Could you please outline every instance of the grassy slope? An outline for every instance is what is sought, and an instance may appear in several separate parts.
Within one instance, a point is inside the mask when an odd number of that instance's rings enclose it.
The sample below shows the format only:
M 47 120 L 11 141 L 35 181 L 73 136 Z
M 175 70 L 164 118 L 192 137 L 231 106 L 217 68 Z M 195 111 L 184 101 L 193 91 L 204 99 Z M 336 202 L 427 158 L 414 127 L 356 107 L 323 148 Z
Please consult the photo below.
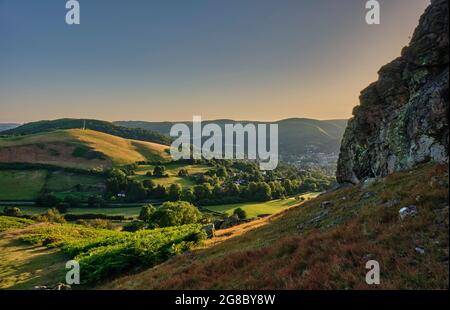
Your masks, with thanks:
M 148 171 L 152 172 L 155 166 L 149 165 L 140 165 L 138 168 L 134 177 L 137 180 L 142 181 L 148 179 L 153 180 L 156 184 L 166 186 L 176 183 L 183 187 L 188 187 L 196 185 L 195 183 L 187 177 L 178 177 L 178 173 L 180 169 L 186 169 L 190 175 L 201 173 L 205 173 L 208 169 L 208 167 L 204 165 L 185 165 L 177 163 L 173 164 L 165 165 L 165 172 L 170 176 L 161 178 L 149 176 L 145 176 Z
M 0 172 L 0 201 L 31 201 L 36 199 L 40 192 L 44 189 L 49 192 L 54 192 L 58 197 L 63 198 L 68 195 L 74 195 L 85 201 L 90 195 L 101 194 L 104 180 L 100 177 L 73 173 L 62 171 L 49 172 L 44 170 L 6 170 Z M 82 185 L 81 190 L 74 189 L 78 183 Z
M 241 235 L 173 259 L 161 265 L 141 273 L 120 278 L 101 288 L 118 289 L 331 289 L 385 289 L 448 288 L 449 269 L 448 260 L 449 255 L 448 166 L 425 165 L 409 172 L 397 173 L 366 188 L 357 186 L 328 193 L 272 218 L 268 224 L 245 232 Z M 365 282 L 365 262 L 375 259 L 381 264 L 381 286 L 369 287 Z M 417 216 L 401 221 L 398 214 L 400 208 L 416 204 L 418 212 Z M 321 207 L 323 201 L 333 201 L 333 206 Z M 425 248 L 425 254 L 418 254 L 416 247 Z
M 22 155 L 26 162 L 51 164 L 63 166 L 83 168 L 91 168 L 101 166 L 121 165 L 133 163 L 138 161 L 167 159 L 169 155 L 164 151 L 169 147 L 167 146 L 155 143 L 126 139 L 111 135 L 91 130 L 72 129 L 68 130 L 59 130 L 16 137 L 0 138 L 0 156 L 1 154 L 1 149 L 18 150 L 21 148 L 28 147 L 22 151 L 28 153 Z M 108 158 L 105 160 L 80 158 L 71 156 L 72 153 L 76 146 L 86 146 L 95 151 L 103 153 Z M 38 159 L 30 155 L 33 151 L 40 155 Z M 56 155 L 52 148 L 61 154 Z M 47 154 L 42 150 L 48 149 Z
M 50 283 L 57 283 L 63 281 L 65 274 L 64 264 L 69 258 L 56 249 L 49 249 L 42 247 L 33 245 L 29 245 L 19 241 L 14 233 L 16 229 L 21 229 L 34 223 L 30 220 L 3 216 L 0 219 L 0 289 L 31 289 L 36 285 L 44 285 Z
M 6 171 L 0 171 L 0 200 L 31 200 L 35 199 L 40 192 L 43 187 L 45 183 L 47 172 L 43 170 L 23 171 L 8 170 Z
M 286 199 L 282 199 L 274 200 L 266 202 L 258 203 L 243 203 L 223 205 L 211 206 L 204 207 L 207 209 L 212 211 L 221 212 L 231 215 L 235 209 L 240 208 L 246 211 L 248 218 L 253 218 L 259 215 L 275 214 L 283 210 L 293 206 L 299 203 L 298 199 L 292 198 L 288 198 Z M 314 198 L 319 194 L 313 193 L 308 194 L 300 195 L 306 199 Z

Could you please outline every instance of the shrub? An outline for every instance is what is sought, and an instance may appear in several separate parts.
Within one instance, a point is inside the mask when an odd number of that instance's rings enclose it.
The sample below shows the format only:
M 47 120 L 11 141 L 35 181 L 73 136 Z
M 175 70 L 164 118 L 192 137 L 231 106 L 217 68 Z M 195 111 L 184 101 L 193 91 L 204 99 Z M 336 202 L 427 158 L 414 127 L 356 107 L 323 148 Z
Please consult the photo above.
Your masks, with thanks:
M 141 210 L 138 218 L 143 221 L 145 222 L 149 222 L 152 216 L 156 210 L 157 209 L 150 204 L 143 206 Z
M 0 232 L 10 229 L 18 229 L 34 223 L 34 222 L 28 219 L 13 217 L 4 216 L 0 216 Z
M 196 223 L 201 219 L 201 213 L 195 206 L 188 202 L 182 201 L 176 202 L 166 202 L 159 208 L 155 211 L 150 220 L 152 225 L 157 227 L 161 227 L 178 226 L 187 224 Z
M 71 195 L 67 196 L 66 196 L 63 201 L 71 208 L 77 208 L 81 206 L 81 201 L 78 197 Z
M 103 219 L 121 221 L 125 220 L 125 217 L 122 215 L 116 215 L 96 214 L 87 213 L 85 214 L 65 214 L 64 217 L 66 221 L 86 220 L 99 219 Z
M 64 223 L 66 222 L 64 216 L 61 215 L 57 209 L 53 208 L 48 210 L 47 211 L 47 212 L 43 214 L 36 216 L 32 219 L 34 219 L 39 222 L 45 222 L 60 223 Z
M 233 214 L 237 216 L 238 218 L 242 220 L 247 218 L 247 214 L 246 211 L 241 208 L 238 208 L 234 210 Z
M 16 217 L 21 217 L 23 215 L 21 211 L 18 207 L 5 207 L 3 213 L 5 216 Z
M 168 196 L 169 200 L 173 202 L 176 201 L 180 200 L 182 189 L 180 185 L 175 183 L 173 184 L 171 184 L 168 191 Z
M 123 226 L 122 230 L 128 232 L 134 232 L 145 229 L 147 225 L 145 222 L 141 221 L 133 221 Z
M 107 206 L 107 204 L 105 200 L 102 197 L 98 196 L 90 196 L 88 199 L 88 207 L 93 208 L 99 208 Z
M 196 244 L 196 240 L 202 240 L 201 225 L 188 225 L 150 230 L 141 230 L 133 233 L 91 228 L 78 225 L 63 224 L 57 225 L 34 227 L 28 235 L 21 236 L 21 240 L 34 244 L 44 245 L 51 248 L 59 247 L 69 256 L 80 263 L 82 284 L 96 283 L 114 275 L 140 267 L 150 267 L 160 263 L 174 255 L 190 249 Z
M 61 201 L 61 200 L 51 193 L 49 195 L 48 193 L 44 193 L 39 196 L 36 201 L 36 205 L 39 207 L 53 208 L 57 206 Z
M 67 213 L 68 209 L 68 204 L 65 203 L 61 203 L 57 205 L 56 208 L 60 214 L 64 214 Z
M 115 228 L 114 227 L 111 220 L 103 219 L 98 219 L 86 220 L 82 219 L 77 221 L 77 224 L 83 225 L 83 226 L 101 229 L 107 229 L 111 230 Z
M 152 189 L 156 187 L 156 185 L 154 181 L 149 179 L 147 180 L 145 180 L 142 182 L 144 187 L 148 189 Z
M 154 168 L 153 175 L 157 177 L 164 177 L 165 175 L 165 167 L 163 166 L 155 166 Z
M 187 177 L 189 174 L 187 169 L 180 169 L 178 173 L 178 176 L 181 177 Z

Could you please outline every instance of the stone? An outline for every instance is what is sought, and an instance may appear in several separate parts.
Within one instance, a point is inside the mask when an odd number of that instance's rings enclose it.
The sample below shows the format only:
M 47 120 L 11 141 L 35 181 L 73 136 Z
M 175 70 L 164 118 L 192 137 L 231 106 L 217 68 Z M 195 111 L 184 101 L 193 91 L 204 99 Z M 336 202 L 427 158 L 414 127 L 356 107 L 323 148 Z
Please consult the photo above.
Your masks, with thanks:
M 375 196 L 377 194 L 373 192 L 366 192 L 361 196 L 360 200 L 366 200 L 371 198 Z
M 234 214 L 224 220 L 222 224 L 221 222 L 220 229 L 225 229 L 230 228 L 239 224 L 240 222 L 240 221 L 237 215 Z
M 206 225 L 201 228 L 206 232 L 206 233 L 208 236 L 208 238 L 211 238 L 215 236 L 215 227 L 214 223 L 212 223 L 207 225 Z
M 421 18 L 409 45 L 402 50 L 401 56 L 380 69 L 378 81 L 374 82 L 361 92 L 359 105 L 353 110 L 353 118 L 349 121 L 343 138 L 337 167 L 336 178 L 339 183 L 359 184 L 367 180 L 384 177 L 394 172 L 407 170 L 423 162 L 449 162 L 449 129 L 448 125 L 449 103 L 449 5 L 447 0 L 433 0 Z
M 53 286 L 35 286 L 34 289 L 37 290 L 71 290 L 71 286 L 67 284 L 61 283 L 60 283 L 56 285 L 52 287 Z
M 422 255 L 426 254 L 425 253 L 425 249 L 424 249 L 420 247 L 416 247 L 415 250 L 416 252 Z
M 368 187 L 376 182 L 376 178 L 367 178 L 363 183 L 363 189 L 367 189 Z
M 417 210 L 416 206 L 412 205 L 412 206 L 405 207 L 400 209 L 399 211 L 399 215 L 402 220 L 406 219 L 405 218 L 414 216 L 417 214 Z
M 333 206 L 333 202 L 329 201 L 325 201 L 321 203 L 321 207 L 324 208 L 328 208 L 332 206 Z

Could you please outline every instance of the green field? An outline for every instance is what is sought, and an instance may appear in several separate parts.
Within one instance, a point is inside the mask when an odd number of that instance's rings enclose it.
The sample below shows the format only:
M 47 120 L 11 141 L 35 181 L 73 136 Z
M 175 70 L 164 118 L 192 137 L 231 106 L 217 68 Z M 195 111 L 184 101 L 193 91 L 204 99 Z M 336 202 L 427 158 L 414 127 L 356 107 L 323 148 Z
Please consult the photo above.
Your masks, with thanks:
M 74 214 L 102 214 L 114 216 L 118 215 L 122 215 L 126 217 L 136 217 L 140 214 L 141 206 L 137 207 L 120 207 L 98 208 L 69 208 L 67 213 Z M 49 208 L 44 208 L 32 206 L 19 206 L 20 210 L 25 214 L 30 215 L 36 215 L 45 213 Z M 4 207 L 0 207 L 0 211 L 2 211 Z
M 96 176 L 84 175 L 73 173 L 69 173 L 61 171 L 51 172 L 45 185 L 45 189 L 50 192 L 54 192 L 56 196 L 63 199 L 65 197 L 69 195 L 76 196 L 83 200 L 87 200 L 89 196 L 101 194 L 103 190 L 103 178 Z
M 76 196 L 83 200 L 87 200 L 88 196 L 101 194 L 103 190 L 103 179 L 100 177 L 59 171 L 49 172 L 45 170 L 4 170 L 0 172 L 0 201 L 34 201 L 42 191 L 53 192 L 61 199 L 69 195 Z
M 44 187 L 47 173 L 45 170 L 23 171 L 8 170 L 4 171 L 0 171 L 0 200 L 8 201 L 21 200 L 34 200 L 38 195 L 43 188 Z
M 148 171 L 152 172 L 155 166 L 151 165 L 140 165 L 137 169 L 135 174 L 134 179 L 141 181 L 151 179 L 158 185 L 168 186 L 175 183 L 183 187 L 190 187 L 196 184 L 188 177 L 179 177 L 178 172 L 182 169 L 186 169 L 189 175 L 204 173 L 208 171 L 208 166 L 204 165 L 186 165 L 177 163 L 173 164 L 164 165 L 165 169 L 165 173 L 169 176 L 160 178 L 161 177 L 145 176 Z
M 275 214 L 285 209 L 300 203 L 301 201 L 294 198 L 289 198 L 285 199 L 282 199 L 259 203 L 246 203 L 223 205 L 212 206 L 208 206 L 205 208 L 211 211 L 225 213 L 231 215 L 235 209 L 240 208 L 246 211 L 248 218 L 253 218 L 259 215 Z M 315 197 L 320 193 L 308 193 L 300 196 L 307 200 Z

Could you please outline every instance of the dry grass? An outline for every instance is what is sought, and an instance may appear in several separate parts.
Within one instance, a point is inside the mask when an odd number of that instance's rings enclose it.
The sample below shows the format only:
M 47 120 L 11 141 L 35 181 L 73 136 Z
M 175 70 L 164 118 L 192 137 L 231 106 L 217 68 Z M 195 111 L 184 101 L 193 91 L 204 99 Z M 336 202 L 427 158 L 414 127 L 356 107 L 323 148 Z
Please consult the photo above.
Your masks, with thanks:
M 449 270 L 448 257 L 449 222 L 448 205 L 448 166 L 436 165 L 425 165 L 414 170 L 393 175 L 366 188 L 358 186 L 325 194 L 298 207 L 286 211 L 282 214 L 248 230 L 244 228 L 235 228 L 230 232 L 237 237 L 225 238 L 222 234 L 218 238 L 220 242 L 211 241 L 208 247 L 191 252 L 141 273 L 124 277 L 102 287 L 112 289 L 448 289 Z M 381 286 L 368 286 L 365 282 L 366 262 L 373 259 L 379 261 L 381 269 Z M 415 216 L 402 220 L 398 216 L 399 208 L 415 204 L 419 213 Z M 320 206 L 323 201 L 332 201 L 333 205 L 327 208 Z M 425 254 L 418 254 L 416 247 L 425 248 Z
M 130 164 L 139 161 L 168 159 L 169 155 L 164 151 L 169 147 L 160 144 L 127 139 L 91 130 L 72 129 L 70 130 L 60 130 L 17 137 L 3 138 L 0 139 L 0 162 L 18 162 L 51 164 L 66 167 L 86 168 L 107 167 L 114 165 L 121 165 Z M 106 156 L 106 160 L 94 159 L 87 159 L 73 156 L 72 154 L 77 146 L 86 146 L 95 151 L 102 153 Z

